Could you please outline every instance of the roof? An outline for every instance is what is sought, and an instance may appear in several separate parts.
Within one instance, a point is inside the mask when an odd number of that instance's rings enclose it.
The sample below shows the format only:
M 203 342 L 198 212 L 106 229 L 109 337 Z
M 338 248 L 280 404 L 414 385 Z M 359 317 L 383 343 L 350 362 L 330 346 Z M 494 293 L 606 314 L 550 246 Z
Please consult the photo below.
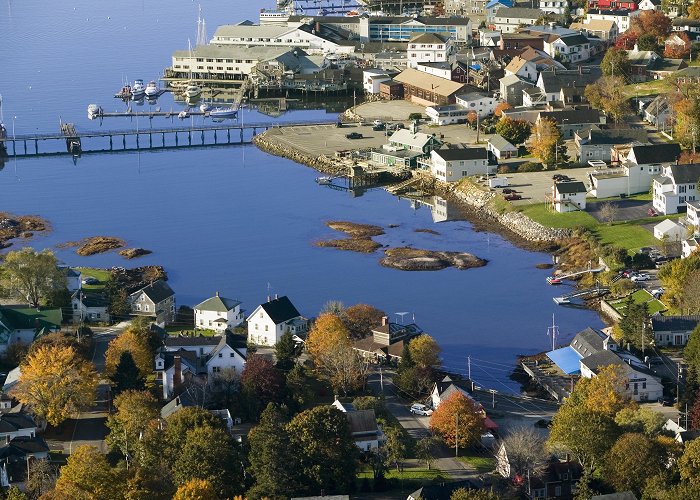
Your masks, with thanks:
M 608 494 L 600 495 L 591 496 L 591 500 L 638 500 L 632 491 L 626 491 L 624 492 L 620 492 Z
M 580 361 L 583 357 L 570 346 L 566 346 L 546 353 L 547 357 L 553 361 L 565 374 L 576 374 L 580 373 Z
M 656 334 L 656 332 L 685 331 L 693 331 L 700 323 L 700 315 L 672 316 L 664 316 L 656 315 L 651 317 L 652 328 Z
M 670 168 L 673 178 L 675 184 L 680 184 L 697 183 L 700 179 L 700 164 L 696 163 L 695 164 L 671 165 Z
M 646 51 L 631 49 L 625 51 L 629 60 L 630 64 L 635 65 L 641 65 L 648 66 L 661 56 L 652 51 Z
M 556 69 L 546 70 L 540 73 L 540 77 L 542 80 L 544 90 L 549 93 L 554 92 L 559 92 L 562 87 L 583 87 L 596 81 L 603 73 L 598 65 L 597 67 L 589 67 L 587 72 L 583 70 L 564 70 Z
M 544 12 L 539 9 L 519 7 L 511 7 L 507 8 L 502 8 L 497 11 L 495 15 L 496 19 L 500 18 L 515 19 L 532 19 L 536 20 L 543 16 L 544 16 Z
M 597 9 L 590 9 L 587 11 L 587 15 L 599 15 L 622 16 L 629 16 L 630 11 L 626 9 L 607 10 Z
M 676 143 L 672 143 L 668 144 L 636 145 L 632 147 L 629 154 L 633 154 L 637 164 L 649 164 L 658 163 L 675 162 L 681 151 L 680 145 Z
M 567 193 L 565 194 L 587 193 L 587 190 L 584 183 L 579 181 L 572 182 L 559 182 L 555 184 L 556 191 L 561 194 Z
M 132 297 L 137 295 L 143 292 L 155 305 L 174 295 L 174 291 L 170 287 L 164 280 L 158 280 L 131 294 Z
M 692 19 L 686 18 L 678 17 L 672 20 L 672 26 L 676 26 L 700 27 L 700 19 Z
M 573 35 L 562 36 L 561 35 L 559 39 L 568 47 L 590 43 L 587 37 L 581 34 Z
M 509 74 L 511 75 L 506 75 L 499 80 L 500 83 L 506 87 L 517 84 L 523 84 L 529 86 L 534 86 L 534 84 L 525 80 L 514 74 Z
M 174 366 L 175 357 L 179 356 L 183 366 L 188 367 L 197 374 L 199 365 L 197 354 L 196 352 L 182 348 L 172 351 L 170 351 L 160 348 L 155 357 L 163 359 L 164 363 L 163 369 L 158 371 L 167 371 Z
M 405 84 L 424 89 L 443 96 L 449 96 L 461 90 L 464 85 L 458 82 L 454 82 L 450 80 L 432 75 L 412 68 L 408 68 L 395 77 L 394 80 Z
M 361 410 L 347 411 L 345 414 L 350 426 L 351 433 L 356 434 L 376 433 L 378 429 L 375 413 L 374 409 L 367 409 L 365 410 Z
M 505 6 L 508 7 L 512 7 L 514 1 L 510 0 L 488 0 L 490 1 L 486 4 L 485 8 L 488 9 L 496 5 L 496 4 L 500 4 Z
M 596 109 L 564 109 L 566 110 L 545 111 L 539 112 L 540 119 L 544 118 L 548 118 L 552 119 L 560 125 L 564 124 L 566 121 L 569 125 L 574 124 L 579 124 L 600 123 L 601 112 Z
M 241 38 L 246 38 L 250 37 L 259 38 L 268 38 L 273 39 L 278 38 L 288 32 L 295 31 L 297 28 L 291 28 L 285 25 L 273 25 L 271 24 L 257 25 L 237 24 L 235 25 L 222 25 L 217 28 L 214 34 L 214 38 L 218 37 Z
M 654 226 L 654 230 L 664 233 L 671 230 L 676 229 L 683 229 L 685 232 L 685 228 L 676 222 L 669 219 L 665 219 L 659 223 Z
M 0 414 L 0 434 L 11 433 L 19 430 L 26 429 L 36 428 L 37 426 L 31 416 L 22 412 L 16 413 L 6 413 Z
M 164 345 L 169 348 L 174 348 L 186 346 L 217 346 L 222 336 L 211 336 L 197 335 L 195 336 L 168 336 L 164 341 Z
M 616 26 L 616 22 L 613 20 L 591 19 L 584 23 L 572 23 L 570 26 L 571 29 L 583 29 L 589 31 L 604 31 L 608 32 L 612 30 Z
M 195 306 L 194 309 L 200 310 L 213 311 L 215 312 L 220 311 L 229 311 L 233 309 L 237 306 L 241 304 L 241 302 L 236 300 L 221 297 L 217 291 L 215 296 L 208 299 Z
M 421 33 L 417 34 L 410 38 L 408 43 L 425 44 L 445 44 L 449 38 L 442 35 L 435 33 Z
M 11 330 L 20 330 L 33 329 L 38 331 L 44 329 L 55 329 L 60 327 L 63 318 L 61 309 L 39 308 L 35 308 L 23 306 L 0 306 L 0 323 Z M 2 327 L 0 325 L 0 332 Z
M 21 368 L 22 367 L 18 366 L 9 371 L 2 388 L 2 391 L 6 393 L 14 387 L 18 382 L 21 375 Z
M 166 419 L 170 416 L 178 411 L 183 408 L 197 406 L 194 400 L 190 397 L 186 391 L 180 395 L 176 397 L 161 408 L 161 418 Z
M 399 129 L 392 134 L 389 138 L 389 142 L 409 146 L 422 148 L 431 141 L 435 137 L 421 132 L 414 133 L 407 129 Z
M 260 305 L 275 324 L 280 324 L 292 319 L 301 316 L 298 311 L 288 298 L 287 295 L 274 299 Z
M 488 151 L 482 147 L 477 147 L 473 148 L 441 148 L 433 151 L 433 152 L 446 161 L 465 160 L 488 159 Z
M 571 347 L 577 351 L 580 355 L 584 357 L 600 351 L 604 349 L 603 345 L 606 337 L 602 332 L 595 330 L 588 326 L 587 328 L 577 333 L 571 343 Z
M 487 142 L 500 151 L 517 151 L 517 148 L 512 144 L 500 135 L 496 134 L 489 138 Z
M 236 343 L 233 335 L 226 335 L 221 338 L 218 344 L 215 348 L 210 354 L 210 358 L 207 363 L 212 359 L 224 348 L 228 346 L 241 357 L 244 361 L 247 359 L 245 347 L 240 345 L 240 342 Z
M 636 142 L 646 142 L 648 138 L 647 130 L 641 129 L 610 129 L 598 130 L 592 129 L 590 132 L 589 138 L 586 144 L 594 145 L 605 144 L 615 145 Z
M 17 459 L 24 459 L 26 455 L 42 453 L 48 453 L 49 448 L 46 442 L 43 438 L 37 436 L 33 437 L 23 436 L 13 438 L 8 444 L 0 447 L 0 459 L 14 458 Z

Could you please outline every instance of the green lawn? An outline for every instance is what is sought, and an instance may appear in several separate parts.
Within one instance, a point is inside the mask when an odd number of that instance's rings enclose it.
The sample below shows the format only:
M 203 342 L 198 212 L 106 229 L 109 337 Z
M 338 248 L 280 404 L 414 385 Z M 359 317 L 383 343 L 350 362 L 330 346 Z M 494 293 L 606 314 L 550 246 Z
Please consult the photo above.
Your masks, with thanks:
M 664 79 L 660 80 L 653 80 L 641 83 L 634 83 L 626 85 L 623 89 L 626 96 L 632 99 L 632 98 L 664 93 L 670 91 L 670 80 Z
M 492 456 L 471 455 L 467 456 L 460 456 L 458 459 L 462 462 L 472 466 L 479 472 L 482 473 L 491 472 L 495 470 L 496 464 L 496 459 Z
M 448 476 L 438 469 L 412 468 L 406 468 L 401 472 L 397 472 L 395 468 L 391 468 L 385 472 L 385 479 L 391 482 L 388 491 L 412 491 L 426 485 L 432 484 L 446 480 Z M 362 481 L 367 479 L 371 485 L 373 480 L 373 475 L 371 470 L 367 469 L 359 472 L 357 476 L 358 488 L 361 488 Z
M 92 277 L 98 279 L 100 283 L 95 285 L 82 285 L 82 288 L 87 291 L 103 291 L 107 283 L 111 278 L 111 272 L 106 269 L 93 268 L 85 267 L 80 267 L 76 269 L 78 269 L 82 275 L 81 279 L 84 279 L 88 277 Z
M 541 203 L 518 207 L 525 215 L 537 222 L 549 227 L 562 228 L 570 228 L 579 227 L 592 228 L 599 223 L 588 213 L 579 211 L 566 213 L 561 213 L 548 209 L 547 204 Z
M 201 336 L 212 336 L 219 335 L 216 331 L 208 329 L 199 329 L 195 330 L 193 326 L 191 327 L 184 327 L 181 325 L 176 326 L 166 326 L 166 331 L 168 335 L 175 336 L 179 335 L 188 336 L 200 335 Z
M 634 292 L 631 296 L 634 303 L 638 304 L 647 303 L 649 315 L 652 315 L 666 309 L 665 305 L 658 300 L 653 298 L 649 292 L 643 289 L 641 289 Z M 608 302 L 619 314 L 625 316 L 627 297 Z

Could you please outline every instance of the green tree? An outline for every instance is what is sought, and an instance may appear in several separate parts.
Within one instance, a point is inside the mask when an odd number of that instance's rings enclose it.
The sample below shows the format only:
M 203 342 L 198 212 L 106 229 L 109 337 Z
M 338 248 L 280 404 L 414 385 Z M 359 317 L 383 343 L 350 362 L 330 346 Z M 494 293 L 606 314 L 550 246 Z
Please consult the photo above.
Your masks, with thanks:
M 648 436 L 653 437 L 659 435 L 666 420 L 663 415 L 644 407 L 626 407 L 619 411 L 615 416 L 615 422 L 624 432 L 633 433 L 643 433 Z
M 653 340 L 653 333 L 648 324 L 649 316 L 647 303 L 635 303 L 630 294 L 626 302 L 625 316 L 619 322 L 617 326 L 622 340 L 640 349 L 644 346 L 648 348 Z
M 277 367 L 284 371 L 290 370 L 294 365 L 299 354 L 291 332 L 287 331 L 281 336 L 280 341 L 275 344 L 275 354 L 277 361 Z
M 160 416 L 157 400 L 148 392 L 144 391 L 128 390 L 117 395 L 114 399 L 114 407 L 116 412 L 108 417 L 107 423 L 110 433 L 106 439 L 107 444 L 113 449 L 117 450 L 129 460 L 141 462 L 144 456 L 143 442 L 142 437 L 151 423 Z
M 28 301 L 32 307 L 37 307 L 53 293 L 66 288 L 67 284 L 65 272 L 57 267 L 58 261 L 50 249 L 37 252 L 28 246 L 21 250 L 7 252 L 0 268 L 0 290 L 9 297 Z
M 281 408 L 270 402 L 261 415 L 259 424 L 252 429 L 249 435 L 250 450 L 249 455 L 250 471 L 255 480 L 255 486 L 246 494 L 249 498 L 254 499 L 267 497 L 273 500 L 290 498 L 300 487 L 297 481 L 299 476 L 298 465 L 298 459 L 289 445 L 290 437 L 286 428 L 287 423 Z
M 172 500 L 216 500 L 219 498 L 213 486 L 208 480 L 196 479 L 191 479 L 179 487 Z
M 700 486 L 700 440 L 694 440 L 686 443 L 684 451 L 678 462 L 681 479 L 690 483 Z
M 688 8 L 688 17 L 691 19 L 700 19 L 700 0 L 695 0 Z
M 21 373 L 18 383 L 12 390 L 12 395 L 22 403 L 29 406 L 36 416 L 54 426 L 58 425 L 74 414 L 91 406 L 95 399 L 98 377 L 93 365 L 79 357 L 71 347 L 40 347 L 28 355 L 21 367 Z
M 482 489 L 473 489 L 459 488 L 452 493 L 449 500 L 499 500 L 500 497 L 497 494 L 490 490 Z
M 586 87 L 584 92 L 585 96 L 593 107 L 604 111 L 613 118 L 616 123 L 626 116 L 632 113 L 628 98 L 624 92 L 625 79 L 621 76 L 604 76 Z
M 639 498 L 643 492 L 647 478 L 661 473 L 665 465 L 660 459 L 662 455 L 659 451 L 655 441 L 642 434 L 634 433 L 628 433 L 622 435 L 615 443 L 606 456 L 603 469 L 605 479 L 618 491 L 632 490 Z
M 398 472 L 402 470 L 402 463 L 407 456 L 407 447 L 402 435 L 402 431 L 395 427 L 391 427 L 386 430 L 386 441 L 384 445 L 386 449 L 386 456 L 387 464 L 395 466 Z
M 411 358 L 416 365 L 423 368 L 440 366 L 440 348 L 438 344 L 431 336 L 424 334 L 415 338 L 410 342 L 408 347 L 411 354 Z
M 665 290 L 664 295 L 664 303 L 669 306 L 673 313 L 685 314 L 687 311 L 683 310 L 685 291 L 694 272 L 700 270 L 700 252 L 695 252 L 685 259 L 675 259 L 662 266 L 658 273 L 658 277 Z
M 531 125 L 525 120 L 515 120 L 508 117 L 503 117 L 496 123 L 496 132 L 512 144 L 516 145 L 524 143 L 531 136 Z
M 611 47 L 607 51 L 601 63 L 601 68 L 604 75 L 609 76 L 620 76 L 627 82 L 629 81 L 631 72 L 631 65 L 627 54 L 623 49 L 619 49 L 615 47 Z
M 308 492 L 319 493 L 322 489 L 327 493 L 348 491 L 355 480 L 359 452 L 351 435 L 347 418 L 342 412 L 331 406 L 319 406 L 302 412 L 296 415 L 288 426 L 290 442 L 301 463 L 301 474 L 299 479 L 304 482 L 304 489 Z
M 638 49 L 641 51 L 658 51 L 658 38 L 654 34 L 650 33 L 644 33 L 639 36 L 637 43 Z
M 416 458 L 425 463 L 430 471 L 432 464 L 435 460 L 440 444 L 439 438 L 432 436 L 428 436 L 417 441 L 415 448 Z
M 112 380 L 114 384 L 114 392 L 118 394 L 124 391 L 131 390 L 141 390 L 145 389 L 145 379 L 138 369 L 129 351 L 122 352 Z
M 153 372 L 153 355 L 146 339 L 145 339 L 134 330 L 128 328 L 125 332 L 111 340 L 105 354 L 105 372 L 110 378 L 114 377 L 117 367 L 121 360 L 122 353 L 129 352 L 141 375 L 145 378 Z
M 533 127 L 532 136 L 530 139 L 530 145 L 528 149 L 543 165 L 548 166 L 554 164 L 556 160 L 556 147 L 561 135 L 561 133 L 555 121 L 549 118 L 539 118 Z
M 177 485 L 181 486 L 193 479 L 207 480 L 220 498 L 230 498 L 243 492 L 243 473 L 241 461 L 242 457 L 237 445 L 225 430 L 208 426 L 202 426 L 187 432 L 182 448 L 175 454 L 172 466 L 173 476 Z
M 105 456 L 92 446 L 80 446 L 68 457 L 66 465 L 61 468 L 59 477 L 56 482 L 54 493 L 60 498 L 106 500 L 121 500 L 123 496 L 122 481 L 117 472 L 111 468 Z

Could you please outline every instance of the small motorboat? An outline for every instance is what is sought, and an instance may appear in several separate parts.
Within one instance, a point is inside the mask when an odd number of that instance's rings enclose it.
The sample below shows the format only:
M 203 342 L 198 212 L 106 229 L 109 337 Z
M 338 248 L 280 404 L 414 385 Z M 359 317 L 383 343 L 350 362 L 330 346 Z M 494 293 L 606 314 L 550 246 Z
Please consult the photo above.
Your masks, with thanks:
M 142 79 L 139 79 L 135 80 L 133 85 L 131 89 L 134 100 L 136 100 L 143 96 L 145 94 L 145 90 L 146 88 L 144 84 Z
M 217 107 L 210 110 L 208 115 L 212 118 L 217 118 L 221 119 L 228 118 L 234 119 L 237 117 L 238 109 L 233 107 L 225 108 L 221 108 Z
M 147 85 L 144 91 L 146 96 L 146 97 L 151 98 L 157 97 L 159 95 L 160 91 L 158 84 L 154 81 L 150 81 Z
M 202 89 L 198 86 L 193 83 L 189 83 L 185 89 L 184 93 L 186 97 L 191 98 L 201 95 L 202 91 Z
M 555 276 L 550 276 L 546 278 L 547 283 L 551 285 L 558 285 L 562 283 L 562 280 L 559 278 Z
M 320 185 L 327 185 L 331 184 L 332 180 L 332 178 L 327 176 L 324 176 L 316 178 L 316 182 Z
M 199 108 L 202 113 L 205 113 L 211 109 L 211 106 L 208 104 L 204 102 L 200 104 Z
M 115 94 L 114 98 L 126 99 L 130 99 L 132 96 L 132 87 L 129 85 L 124 85 L 119 92 Z
M 99 105 L 95 104 L 90 104 L 87 109 L 89 119 L 92 120 L 96 118 L 101 115 L 103 111 L 101 107 Z
M 178 118 L 182 120 L 183 119 L 185 119 L 188 115 L 187 111 L 183 110 L 178 113 Z

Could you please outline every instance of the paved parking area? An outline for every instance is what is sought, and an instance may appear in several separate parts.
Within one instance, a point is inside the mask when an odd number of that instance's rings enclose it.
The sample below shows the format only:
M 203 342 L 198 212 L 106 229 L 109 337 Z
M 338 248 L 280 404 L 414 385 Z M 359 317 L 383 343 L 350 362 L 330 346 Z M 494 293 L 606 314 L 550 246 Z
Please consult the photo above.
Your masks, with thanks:
M 569 176 L 573 181 L 581 181 L 585 183 L 586 179 L 586 169 L 582 168 L 573 168 L 571 169 L 551 170 L 536 172 L 505 174 L 500 175 L 508 178 L 508 187 L 516 190 L 524 199 L 511 202 L 515 205 L 522 205 L 544 203 L 546 196 L 552 194 L 553 181 L 552 176 L 556 174 L 561 174 Z M 501 187 L 494 190 L 501 191 Z
M 615 218 L 616 221 L 622 221 L 637 220 L 648 216 L 647 210 L 652 207 L 652 201 L 636 200 L 626 200 L 611 200 L 607 202 L 597 202 L 587 204 L 586 211 L 600 222 L 604 222 L 601 212 L 604 203 L 609 203 L 617 206 L 617 212 Z

